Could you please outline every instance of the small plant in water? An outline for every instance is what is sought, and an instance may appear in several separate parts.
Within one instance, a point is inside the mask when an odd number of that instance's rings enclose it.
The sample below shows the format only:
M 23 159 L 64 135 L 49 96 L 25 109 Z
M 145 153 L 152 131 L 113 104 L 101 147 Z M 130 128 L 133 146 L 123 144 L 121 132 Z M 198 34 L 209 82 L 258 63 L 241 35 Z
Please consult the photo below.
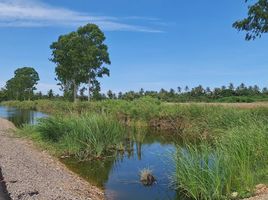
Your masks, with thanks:
M 145 169 L 140 170 L 140 179 L 141 183 L 145 186 L 152 186 L 156 181 L 155 177 L 153 176 L 153 172 L 152 170 L 148 168 L 143 168 Z

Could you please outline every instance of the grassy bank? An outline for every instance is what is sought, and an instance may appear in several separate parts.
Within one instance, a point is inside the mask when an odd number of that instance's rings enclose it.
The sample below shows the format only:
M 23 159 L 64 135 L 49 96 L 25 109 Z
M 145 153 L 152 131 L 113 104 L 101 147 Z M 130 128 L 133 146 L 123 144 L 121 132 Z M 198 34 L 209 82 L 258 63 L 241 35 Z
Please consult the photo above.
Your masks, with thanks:
M 71 115 L 65 116 L 59 115 L 47 118 L 41 119 L 38 125 L 34 126 L 25 126 L 20 132 L 20 134 L 28 136 L 33 139 L 43 144 L 48 144 L 52 149 L 56 151 L 58 155 L 67 156 L 74 156 L 80 159 L 88 159 L 92 158 L 96 159 L 112 153 L 116 150 L 120 150 L 121 144 L 123 140 L 124 134 L 124 127 L 115 120 L 108 116 L 104 115 L 94 115 L 84 114 L 79 116 L 75 115 Z
M 234 110 L 234 114 L 241 110 L 240 108 L 254 108 L 253 112 L 263 109 L 268 111 L 268 104 L 263 103 L 257 104 L 219 104 L 214 103 L 210 104 L 201 104 L 189 103 L 183 104 L 169 103 L 165 103 L 153 98 L 147 97 L 132 101 L 118 100 L 111 100 L 73 103 L 65 101 L 51 101 L 47 100 L 27 101 L 12 101 L 2 102 L 1 105 L 15 107 L 22 109 L 28 109 L 35 110 L 55 115 L 58 114 L 81 114 L 86 113 L 105 114 L 114 117 L 121 122 L 128 124 L 139 122 L 141 126 L 145 125 L 151 127 L 162 129 L 169 129 L 178 130 L 183 129 L 188 120 L 198 121 L 202 118 L 206 118 L 213 113 L 217 114 L 224 113 L 225 110 L 230 111 Z M 229 108 L 224 108 L 218 105 L 222 105 Z
M 216 138 L 211 142 L 202 139 L 198 144 L 186 143 L 185 146 L 178 146 L 175 155 L 173 155 L 176 166 L 176 171 L 173 177 L 174 184 L 178 190 L 183 191 L 184 194 L 194 199 L 202 199 L 206 200 L 221 199 L 238 199 L 250 196 L 254 193 L 254 186 L 261 182 L 267 183 L 268 179 L 267 172 L 268 174 L 268 123 L 266 115 L 261 114 L 258 112 L 245 112 L 232 116 L 226 113 L 220 115 L 222 119 L 208 122 L 213 127 L 210 131 L 218 133 Z

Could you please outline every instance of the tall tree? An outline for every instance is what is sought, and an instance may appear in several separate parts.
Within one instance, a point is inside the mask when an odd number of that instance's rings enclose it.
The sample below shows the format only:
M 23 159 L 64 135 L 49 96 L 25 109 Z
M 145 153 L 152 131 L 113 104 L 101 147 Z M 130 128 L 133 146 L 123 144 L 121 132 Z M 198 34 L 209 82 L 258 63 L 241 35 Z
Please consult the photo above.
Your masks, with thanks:
M 105 75 L 109 76 L 111 71 L 104 65 L 109 65 L 111 64 L 108 51 L 108 48 L 106 44 L 104 44 L 105 39 L 106 39 L 104 34 L 97 25 L 93 24 L 88 24 L 79 28 L 77 32 L 79 40 L 80 46 L 79 65 L 82 66 L 86 76 L 84 82 L 88 84 L 88 100 L 90 100 L 92 88 L 99 87 L 100 83 L 96 79 L 102 77 Z
M 141 88 L 139 92 L 139 95 L 141 96 L 145 95 L 143 94 L 145 93 L 143 88 Z
M 169 94 L 172 98 L 175 94 L 175 91 L 172 87 L 169 91 Z
M 246 31 L 246 35 L 245 39 L 248 40 L 253 40 L 260 37 L 263 33 L 267 33 L 268 31 L 268 0 L 256 0 L 258 1 L 254 4 L 249 6 L 248 9 L 248 16 L 245 18 L 241 20 L 237 21 L 232 26 L 240 31 Z M 249 0 L 245 0 L 246 3 Z
M 76 32 L 72 32 L 66 35 L 60 36 L 57 42 L 52 43 L 50 47 L 52 50 L 52 57 L 51 61 L 57 64 L 56 69 L 56 74 L 64 89 L 73 89 L 73 94 L 74 102 L 77 98 L 77 91 L 81 83 L 84 83 L 88 84 L 88 100 L 90 100 L 91 95 L 95 89 L 99 90 L 100 86 L 99 81 L 96 79 L 102 77 L 105 75 L 109 75 L 109 69 L 104 66 L 105 64 L 109 65 L 111 63 L 109 58 L 108 47 L 104 44 L 105 38 L 104 33 L 100 30 L 98 26 L 94 24 L 88 24 L 79 28 Z
M 113 94 L 111 90 L 108 90 L 107 95 L 108 98 L 111 99 L 113 98 Z
M 6 86 L 7 89 L 9 94 L 11 94 L 12 98 L 20 99 L 24 98 L 25 99 L 28 95 L 28 99 L 30 100 L 34 90 L 36 90 L 35 86 L 39 80 L 39 76 L 35 69 L 31 67 L 22 67 L 24 68 L 19 68 L 13 73 L 15 74 L 14 77 L 7 81 Z
M 36 93 L 35 97 L 38 99 L 42 99 L 43 97 L 43 95 L 41 91 L 40 91 Z
M 177 92 L 180 94 L 182 90 L 180 86 L 177 87 Z
M 265 86 L 262 90 L 263 95 L 264 94 L 268 94 L 268 88 L 266 87 Z
M 230 90 L 234 90 L 234 86 L 233 83 L 229 83 L 228 89 Z
M 47 95 L 49 99 L 53 99 L 54 97 L 54 93 L 52 89 L 50 89 L 47 94 Z
M 84 98 L 84 94 L 86 90 L 86 89 L 87 88 L 83 87 L 79 90 L 80 97 L 83 99 Z
M 211 90 L 210 87 L 206 87 L 206 91 L 205 89 L 206 94 L 210 95 L 211 94 Z
M 83 81 L 83 77 L 85 73 L 79 62 L 79 53 L 80 55 L 79 49 L 80 45 L 79 44 L 78 36 L 76 32 L 71 32 L 71 33 L 64 35 L 63 35 L 59 37 L 57 42 L 51 43 L 53 44 L 49 47 L 52 49 L 52 56 L 51 61 L 57 64 L 56 65 L 55 71 L 57 76 L 57 80 L 59 80 L 62 87 L 65 93 L 66 93 L 71 89 L 73 89 L 73 98 L 75 102 L 77 98 L 77 91 L 79 86 Z
M 118 99 L 122 99 L 123 98 L 123 94 L 124 93 L 120 92 L 118 94 Z
M 187 92 L 189 91 L 189 87 L 187 86 L 186 85 L 184 91 Z
M 7 100 L 7 93 L 6 89 L 2 88 L 0 90 L 0 102 L 6 100 Z
M 13 77 L 14 78 L 9 79 L 6 83 L 7 95 L 9 99 L 14 99 L 18 100 L 20 96 L 22 89 L 21 91 L 21 86 L 18 82 L 18 80 Z

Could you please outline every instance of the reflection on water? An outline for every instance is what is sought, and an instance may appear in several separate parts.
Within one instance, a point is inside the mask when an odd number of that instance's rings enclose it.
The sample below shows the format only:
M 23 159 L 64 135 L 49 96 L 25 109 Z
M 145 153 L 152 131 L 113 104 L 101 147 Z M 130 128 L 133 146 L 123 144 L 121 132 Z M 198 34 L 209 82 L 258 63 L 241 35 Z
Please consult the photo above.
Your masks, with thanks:
M 47 115 L 43 113 L 35 111 L 28 110 L 24 110 L 11 107 L 0 106 L 0 117 L 3 118 L 4 118 L 14 123 L 18 127 L 23 125 L 24 124 L 34 124 L 36 123 L 38 118 L 46 117 Z
M 104 189 L 105 193 L 106 199 L 111 200 L 158 200 L 173 200 L 178 199 L 175 191 L 170 188 L 170 177 L 174 170 L 174 165 L 170 159 L 171 153 L 176 149 L 172 143 L 172 138 L 168 139 L 155 134 L 147 134 L 142 141 L 126 140 L 124 144 L 125 151 L 117 152 L 116 155 L 108 157 L 104 160 L 82 162 L 78 163 L 76 159 L 66 159 L 62 161 L 73 171 L 77 173 L 90 182 Z M 144 187 L 139 181 L 139 171 L 144 168 L 149 168 L 153 169 L 153 173 L 158 182 L 151 187 Z

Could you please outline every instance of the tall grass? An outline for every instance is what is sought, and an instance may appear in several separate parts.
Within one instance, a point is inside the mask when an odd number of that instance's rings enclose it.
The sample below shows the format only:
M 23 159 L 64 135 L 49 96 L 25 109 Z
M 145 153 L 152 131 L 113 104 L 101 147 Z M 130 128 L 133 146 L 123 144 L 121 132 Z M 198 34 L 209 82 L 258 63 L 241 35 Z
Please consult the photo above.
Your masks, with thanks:
M 128 124 L 136 123 L 137 121 L 144 125 L 160 129 L 171 129 L 180 131 L 183 129 L 188 129 L 191 125 L 193 121 L 195 123 L 204 122 L 206 127 L 207 125 L 206 120 L 211 118 L 211 116 L 216 117 L 217 123 L 221 123 L 225 126 L 230 124 L 237 114 L 242 109 L 228 108 L 221 106 L 217 106 L 189 104 L 168 104 L 152 98 L 146 97 L 145 98 L 137 99 L 133 101 L 117 100 L 108 100 L 96 102 L 80 102 L 74 103 L 63 101 L 40 100 L 34 101 L 14 101 L 2 102 L 1 105 L 17 107 L 23 109 L 31 109 L 40 111 L 55 115 L 56 114 L 81 114 L 86 113 L 105 114 L 113 116 L 121 122 Z M 268 114 L 268 109 L 261 109 L 266 111 Z M 229 118 L 228 122 L 224 124 L 228 118 Z M 230 113 L 234 113 L 233 117 Z M 199 127 L 203 127 L 201 123 Z M 200 130 L 196 131 L 200 133 Z
M 122 125 L 111 117 L 104 115 L 84 114 L 79 116 L 75 115 L 63 116 L 58 116 L 46 118 L 41 120 L 37 126 L 37 130 L 40 134 L 43 140 L 45 140 L 54 143 L 55 146 L 64 151 L 68 154 L 72 154 L 76 156 L 81 159 L 94 158 L 99 158 L 103 156 L 107 153 L 112 152 L 115 150 L 122 140 L 124 136 L 124 129 Z
M 214 124 L 214 128 L 216 127 L 221 130 L 221 136 L 215 139 L 213 143 L 209 143 L 206 141 L 196 144 L 189 144 L 182 147 L 178 147 L 174 157 L 176 165 L 176 171 L 173 177 L 173 180 L 178 190 L 183 191 L 185 195 L 195 199 L 207 200 L 228 199 L 233 192 L 238 192 L 240 198 L 252 195 L 254 186 L 265 179 L 267 180 L 268 158 L 268 125 L 267 121 L 253 114 L 244 115 L 242 115 L 236 119 L 237 125 L 230 124 L 230 127 L 224 127 L 222 123 Z M 220 122 L 224 122 L 222 118 Z

